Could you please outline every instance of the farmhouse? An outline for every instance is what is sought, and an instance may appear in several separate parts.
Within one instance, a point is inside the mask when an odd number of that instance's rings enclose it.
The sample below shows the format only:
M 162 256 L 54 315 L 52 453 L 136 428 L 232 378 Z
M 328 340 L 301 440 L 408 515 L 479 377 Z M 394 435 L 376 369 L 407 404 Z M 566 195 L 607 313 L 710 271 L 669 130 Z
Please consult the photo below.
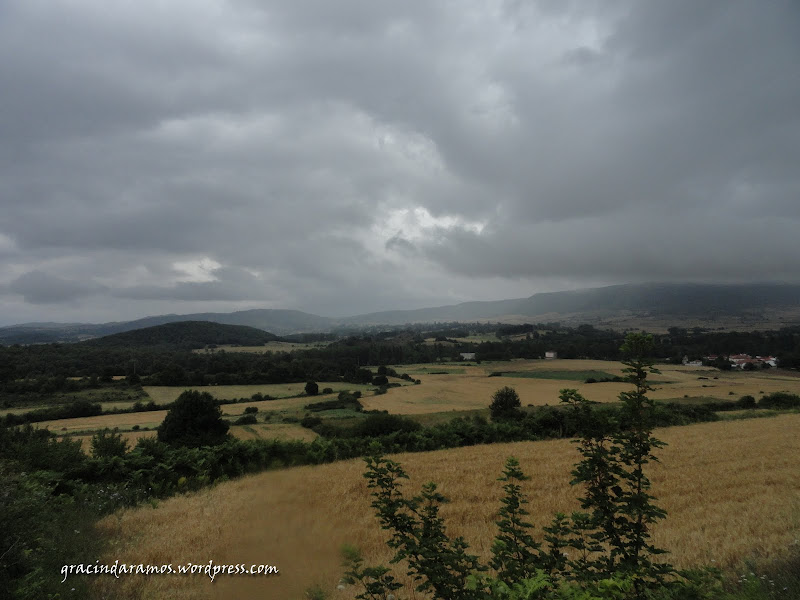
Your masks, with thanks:
M 464 352 L 459 354 L 463 361 L 464 360 L 475 360 L 476 353 L 470 352 Z
M 772 356 L 760 356 L 752 357 L 747 354 L 736 354 L 726 357 L 730 363 L 732 368 L 737 369 L 743 369 L 762 368 L 766 366 L 773 367 L 777 367 L 778 363 L 777 358 Z M 715 360 L 719 357 L 716 355 L 710 355 L 704 358 L 710 362 Z
M 545 354 L 545 359 L 548 360 L 554 360 L 558 358 L 557 352 L 555 351 L 546 351 Z

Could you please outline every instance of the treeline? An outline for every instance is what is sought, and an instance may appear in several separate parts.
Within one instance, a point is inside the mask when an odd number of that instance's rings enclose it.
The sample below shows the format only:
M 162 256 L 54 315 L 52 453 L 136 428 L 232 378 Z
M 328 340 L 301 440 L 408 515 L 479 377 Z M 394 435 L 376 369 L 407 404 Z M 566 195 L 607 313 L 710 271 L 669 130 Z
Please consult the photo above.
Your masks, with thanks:
M 618 360 L 623 334 L 586 325 L 575 328 L 538 324 L 534 326 L 513 326 L 512 331 L 524 331 L 525 339 L 502 337 L 496 341 L 478 343 L 454 342 L 427 344 L 417 330 L 397 331 L 349 337 L 319 348 L 302 351 L 255 354 L 218 351 L 205 353 L 142 347 L 100 347 L 88 343 L 1 347 L 0 352 L 0 391 L 10 393 L 34 380 L 50 392 L 76 385 L 67 381 L 66 377 L 109 378 L 113 375 L 126 375 L 134 382 L 153 385 L 192 385 L 258 384 L 341 380 L 355 383 L 366 382 L 366 367 L 459 360 L 461 352 L 474 352 L 477 360 L 541 359 L 547 351 L 556 351 L 560 358 Z M 795 327 L 773 332 L 714 332 L 674 329 L 668 334 L 654 335 L 654 358 L 679 362 L 683 356 L 695 358 L 712 354 L 728 355 L 741 352 L 753 355 L 776 355 L 782 367 L 800 368 L 800 328 Z M 437 333 L 468 333 L 473 330 L 442 328 Z M 551 327 L 545 335 L 539 333 L 545 325 Z

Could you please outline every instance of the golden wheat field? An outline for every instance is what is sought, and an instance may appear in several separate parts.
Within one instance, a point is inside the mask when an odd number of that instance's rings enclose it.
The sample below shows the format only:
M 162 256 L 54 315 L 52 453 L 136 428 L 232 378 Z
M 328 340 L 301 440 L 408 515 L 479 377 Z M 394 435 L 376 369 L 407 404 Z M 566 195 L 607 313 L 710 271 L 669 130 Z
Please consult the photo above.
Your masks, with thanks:
M 317 583 L 335 598 L 353 598 L 355 590 L 335 591 L 341 573 L 339 549 L 346 542 L 361 547 L 369 562 L 388 562 L 391 555 L 371 510 L 362 461 L 356 460 L 321 466 L 286 469 L 243 478 L 201 492 L 165 500 L 157 507 L 124 511 L 104 519 L 98 527 L 114 541 L 103 560 L 152 564 L 173 563 L 252 563 L 277 565 L 282 574 L 273 577 L 221 576 L 213 583 L 202 576 L 131 576 L 117 580 L 99 577 L 95 581 L 104 597 L 121 599 L 258 598 L 300 599 L 307 588 Z M 670 516 L 655 528 L 653 540 L 671 551 L 670 560 L 679 567 L 713 564 L 731 569 L 750 556 L 771 557 L 782 555 L 800 534 L 800 415 L 792 414 L 770 418 L 702 424 L 656 431 L 670 445 L 659 453 L 662 462 L 652 468 L 653 492 Z M 416 493 L 423 482 L 434 480 L 451 500 L 441 509 L 451 535 L 463 535 L 477 554 L 487 557 L 495 530 L 494 523 L 502 491 L 497 478 L 508 455 L 516 455 L 532 480 L 526 482 L 531 519 L 538 528 L 556 512 L 576 510 L 576 490 L 567 483 L 578 452 L 568 440 L 491 445 L 396 456 L 412 478 L 404 488 Z M 403 597 L 420 598 L 409 590 Z
M 255 439 L 267 439 L 313 441 L 318 435 L 312 431 L 297 424 L 285 423 L 260 423 L 255 425 L 241 426 L 230 426 L 230 432 L 235 438 L 244 440 Z M 156 436 L 156 431 L 150 430 L 148 431 L 126 431 L 119 433 L 128 442 L 128 448 L 133 448 L 140 438 Z M 68 439 L 80 441 L 82 449 L 87 454 L 91 452 L 91 443 L 92 435 L 70 435 Z
M 33 426 L 47 428 L 56 434 L 69 433 L 83 431 L 88 431 L 107 428 L 116 428 L 128 430 L 136 425 L 150 428 L 157 427 L 163 420 L 166 415 L 167 410 L 103 415 L 46 421 L 35 423 Z
M 210 393 L 216 398 L 227 400 L 242 398 L 248 398 L 257 393 L 270 396 L 274 398 L 283 398 L 291 396 L 296 396 L 304 392 L 305 383 L 286 383 L 282 384 L 227 385 L 202 387 L 160 386 L 147 386 L 143 388 L 150 398 L 158 404 L 165 404 L 173 401 L 182 393 L 187 390 L 193 389 Z M 372 387 L 358 384 L 335 382 L 318 382 L 320 390 L 329 387 L 336 392 L 343 390 L 365 390 Z

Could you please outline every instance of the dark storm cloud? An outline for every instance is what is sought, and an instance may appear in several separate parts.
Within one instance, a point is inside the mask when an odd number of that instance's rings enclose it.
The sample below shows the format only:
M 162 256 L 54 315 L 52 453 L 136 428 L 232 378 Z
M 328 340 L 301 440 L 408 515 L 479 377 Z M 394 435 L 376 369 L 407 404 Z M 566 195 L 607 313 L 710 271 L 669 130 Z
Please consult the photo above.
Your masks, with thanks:
M 0 295 L 7 320 L 40 315 L 29 305 L 62 302 L 69 318 L 141 316 L 153 312 L 270 306 L 340 314 L 535 293 L 558 281 L 561 287 L 657 279 L 733 280 L 797 279 L 798 266 L 800 119 L 800 12 L 794 2 L 539 2 L 459 3 L 184 1 L 119 5 L 96 1 L 15 0 L 0 3 Z

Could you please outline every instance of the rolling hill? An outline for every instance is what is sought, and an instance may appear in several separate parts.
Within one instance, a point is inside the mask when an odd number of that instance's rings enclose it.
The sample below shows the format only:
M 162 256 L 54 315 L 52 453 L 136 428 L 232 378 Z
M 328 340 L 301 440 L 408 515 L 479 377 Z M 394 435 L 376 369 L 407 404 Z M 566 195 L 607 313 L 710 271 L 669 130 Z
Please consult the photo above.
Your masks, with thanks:
M 800 324 L 800 285 L 776 283 L 746 284 L 675 284 L 651 283 L 536 294 L 526 298 L 491 301 L 476 301 L 430 308 L 378 312 L 336 319 L 293 310 L 257 309 L 225 313 L 172 314 L 148 317 L 132 321 L 95 324 L 32 323 L 0 328 L 0 344 L 64 342 L 72 342 L 177 322 L 202 321 L 251 327 L 281 335 L 293 333 L 324 332 L 343 327 L 395 326 L 414 323 L 496 321 L 509 323 L 558 321 L 570 325 L 585 323 L 608 328 L 662 330 L 671 325 L 686 327 L 697 326 L 744 330 L 771 329 Z
M 202 348 L 208 345 L 229 345 L 258 346 L 280 338 L 273 334 L 252 327 L 222 324 L 206 321 L 184 321 L 163 324 L 105 336 L 83 342 L 86 345 L 105 348 L 169 347 L 175 349 L 191 349 Z

